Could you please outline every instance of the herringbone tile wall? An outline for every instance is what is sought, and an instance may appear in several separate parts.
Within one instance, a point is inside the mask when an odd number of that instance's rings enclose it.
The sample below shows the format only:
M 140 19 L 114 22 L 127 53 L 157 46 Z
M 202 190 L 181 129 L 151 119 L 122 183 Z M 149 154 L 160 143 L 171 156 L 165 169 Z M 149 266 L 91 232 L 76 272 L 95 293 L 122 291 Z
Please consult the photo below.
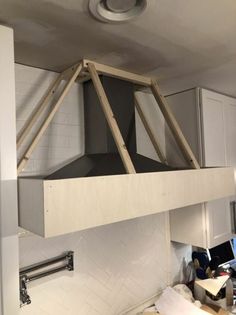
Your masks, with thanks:
M 32 235 L 20 238 L 20 265 L 25 266 L 55 256 L 67 250 L 75 250 L 75 273 L 66 272 L 29 284 L 29 291 L 32 298 L 32 305 L 22 308 L 22 314 L 62 314 L 74 315 L 81 314 L 117 314 L 124 309 L 144 300 L 167 285 L 168 265 L 168 236 L 166 232 L 167 224 L 164 213 L 92 229 L 46 240 Z

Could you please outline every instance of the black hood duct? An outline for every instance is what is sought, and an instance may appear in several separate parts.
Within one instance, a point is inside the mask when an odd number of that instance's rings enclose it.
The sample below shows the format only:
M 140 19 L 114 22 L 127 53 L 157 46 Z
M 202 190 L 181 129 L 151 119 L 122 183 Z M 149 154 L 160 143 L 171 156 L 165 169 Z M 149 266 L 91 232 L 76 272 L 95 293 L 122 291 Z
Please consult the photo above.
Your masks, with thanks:
M 81 157 L 48 176 L 47 179 L 55 179 L 80 177 L 125 174 L 126 172 L 111 133 L 91 80 L 83 83 L 84 91 L 84 112 L 85 134 L 85 154 Z M 173 170 L 173 168 L 143 156 L 137 153 L 135 124 L 134 87 L 132 83 L 110 77 L 100 76 L 103 87 L 106 93 L 127 148 L 137 173 L 153 172 Z

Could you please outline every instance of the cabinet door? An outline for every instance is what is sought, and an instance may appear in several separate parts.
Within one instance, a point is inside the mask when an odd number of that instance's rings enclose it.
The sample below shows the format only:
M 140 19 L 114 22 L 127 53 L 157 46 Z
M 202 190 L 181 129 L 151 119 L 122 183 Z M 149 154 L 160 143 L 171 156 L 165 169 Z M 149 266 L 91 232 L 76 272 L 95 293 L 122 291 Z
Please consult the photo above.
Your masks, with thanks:
M 198 204 L 190 206 L 183 208 L 175 209 L 170 212 L 170 230 L 171 240 L 182 243 L 189 244 L 193 245 L 193 246 L 205 248 L 208 247 L 208 239 L 206 231 L 207 231 L 206 221 L 205 214 L 205 208 L 204 204 Z
M 193 89 L 171 95 L 167 99 L 168 103 L 180 126 L 182 131 L 195 155 L 200 164 L 202 165 L 201 128 L 200 111 L 198 100 L 199 89 Z M 189 244 L 199 247 L 207 248 L 207 241 L 205 207 L 204 203 L 195 205 L 170 211 L 170 222 L 171 240 L 182 243 Z M 189 167 L 185 160 L 168 127 L 167 126 L 165 131 L 166 141 L 166 147 L 167 159 L 170 165 L 181 167 Z
M 236 168 L 236 100 L 231 98 L 228 98 L 224 108 L 224 112 L 226 131 L 226 153 L 227 161 L 226 161 L 228 166 L 232 166 Z
M 227 166 L 229 158 L 228 155 L 232 148 L 228 144 L 228 133 L 233 132 L 232 130 L 233 119 L 225 116 L 231 115 L 228 111 L 228 104 L 229 98 L 223 95 L 213 92 L 205 90 L 201 90 L 201 97 L 202 120 L 203 146 L 203 157 L 205 166 Z M 224 242 L 232 237 L 231 230 L 231 224 L 230 201 L 229 197 L 223 199 L 217 200 L 206 203 L 206 210 L 207 230 L 208 246 L 212 247 Z M 233 156 L 236 151 L 231 154 Z
M 207 241 L 208 247 L 213 247 L 218 245 L 228 240 L 232 237 L 231 229 L 231 223 L 230 202 L 229 198 L 224 198 L 222 199 L 216 200 L 206 203 L 206 211 L 207 233 Z
M 205 90 L 201 90 L 201 107 L 202 127 L 203 149 L 203 154 L 204 166 L 208 167 L 213 166 L 226 166 L 226 145 L 225 138 L 226 140 L 225 132 L 224 109 L 224 104 L 225 102 L 221 95 L 217 93 Z
M 227 165 L 229 166 L 233 166 L 235 171 L 235 179 L 236 177 L 236 100 L 228 97 L 224 112 L 225 117 L 226 133 L 226 140 L 227 138 L 226 145 L 226 151 Z M 236 200 L 236 196 L 232 196 L 231 198 L 230 196 L 230 201 L 234 201 Z M 232 222 L 232 226 L 234 226 L 234 230 L 235 230 L 236 222 Z M 236 216 L 232 215 L 230 220 L 234 220 L 235 217 Z
M 211 167 L 218 166 L 236 165 L 236 100 L 208 90 L 200 89 L 200 95 L 193 94 L 193 91 L 188 91 L 174 95 L 169 97 L 168 100 L 185 135 L 190 144 L 203 166 Z M 231 230 L 231 218 L 229 198 L 225 198 L 203 204 L 174 210 L 170 212 L 171 235 L 171 239 L 179 242 L 188 243 L 201 247 L 212 247 L 224 242 L 232 237 Z M 173 151 L 170 151 L 174 160 L 176 159 Z M 199 95 L 200 105 L 196 100 Z

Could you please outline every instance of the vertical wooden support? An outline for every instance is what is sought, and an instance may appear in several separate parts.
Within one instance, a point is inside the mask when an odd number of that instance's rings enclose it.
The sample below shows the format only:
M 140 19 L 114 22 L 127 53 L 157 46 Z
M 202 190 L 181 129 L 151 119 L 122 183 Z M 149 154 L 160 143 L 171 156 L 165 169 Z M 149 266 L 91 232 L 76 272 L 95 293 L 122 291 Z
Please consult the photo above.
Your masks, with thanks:
M 46 130 L 60 106 L 66 95 L 67 95 L 76 79 L 82 69 L 82 65 L 80 64 L 75 67 L 75 69 L 60 95 L 49 114 L 48 115 L 41 125 L 36 135 L 24 153 L 22 158 L 19 163 L 17 167 L 18 174 L 22 171 L 29 159 L 32 153 L 42 136 Z
M 200 169 L 200 166 L 191 149 L 183 134 L 179 125 L 169 107 L 167 102 L 164 97 L 161 93 L 160 89 L 156 81 L 152 81 L 151 85 L 151 89 L 154 96 L 158 104 L 167 123 L 172 132 L 174 137 L 182 152 L 186 160 L 192 167 L 196 169 Z
M 155 135 L 152 129 L 152 128 L 148 122 L 146 117 L 136 96 L 134 96 L 135 100 L 135 106 L 139 115 L 140 118 L 150 139 L 155 150 L 162 163 L 167 164 L 167 161 L 164 154 L 161 149 L 160 143 L 158 139 Z
M 88 69 L 96 91 L 102 108 L 108 124 L 112 133 L 115 142 L 120 155 L 127 173 L 132 174 L 132 173 L 136 173 L 134 166 L 132 162 L 129 154 L 125 145 L 124 141 L 117 123 L 113 113 L 107 97 L 102 85 L 99 77 L 95 67 L 93 63 L 88 63 Z

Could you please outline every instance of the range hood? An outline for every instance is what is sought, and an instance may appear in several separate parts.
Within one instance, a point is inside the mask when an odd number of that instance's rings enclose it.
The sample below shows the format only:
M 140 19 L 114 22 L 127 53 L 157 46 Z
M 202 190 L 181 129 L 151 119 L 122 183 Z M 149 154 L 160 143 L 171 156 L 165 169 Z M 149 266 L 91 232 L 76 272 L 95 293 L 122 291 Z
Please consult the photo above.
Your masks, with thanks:
M 84 88 L 84 113 L 85 135 L 85 155 L 69 164 L 47 177 L 47 179 L 54 179 L 97 176 L 125 174 L 126 172 L 111 132 L 99 102 L 93 83 L 89 80 L 83 84 Z M 137 154 L 135 119 L 135 113 L 134 84 L 130 82 L 125 81 L 114 78 L 102 76 L 100 79 L 107 96 L 110 104 L 128 151 L 137 173 L 155 172 L 173 170 L 173 168 L 167 165 Z
M 148 78 L 83 59 L 83 61 L 68 69 L 61 74 L 42 103 L 43 108 L 51 95 L 52 97 L 61 80 L 66 80 L 65 86 L 32 142 L 23 155 L 18 167 L 18 174 L 24 168 L 34 148 L 76 79 L 84 81 L 85 145 L 85 154 L 81 157 L 44 178 L 19 178 L 19 210 L 20 226 L 26 229 L 44 237 L 50 237 L 112 223 L 157 213 L 229 196 L 235 194 L 233 168 L 214 168 L 200 169 L 197 161 L 186 141 L 156 82 Z M 143 85 L 150 88 L 174 136 L 191 168 L 196 169 L 177 170 L 166 164 L 162 156 L 158 162 L 138 154 L 136 145 L 134 84 Z M 25 127 L 18 140 L 19 146 L 33 124 L 31 120 Z M 162 151 L 157 148 L 158 153 Z M 155 137 L 149 133 L 150 137 Z

